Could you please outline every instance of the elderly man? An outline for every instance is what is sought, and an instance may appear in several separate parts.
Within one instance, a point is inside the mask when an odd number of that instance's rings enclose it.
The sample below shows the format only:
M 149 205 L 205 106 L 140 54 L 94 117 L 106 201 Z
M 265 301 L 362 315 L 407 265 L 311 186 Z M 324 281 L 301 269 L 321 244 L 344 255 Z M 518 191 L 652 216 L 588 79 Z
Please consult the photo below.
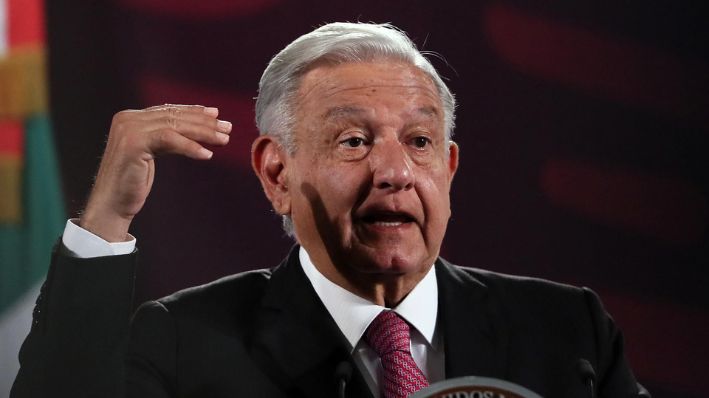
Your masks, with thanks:
M 252 165 L 270 202 L 298 244 L 285 261 L 273 269 L 235 275 L 142 305 L 127 330 L 136 254 L 128 226 L 146 201 L 153 181 L 155 156 L 168 153 L 206 160 L 212 155 L 202 144 L 226 145 L 232 124 L 218 120 L 218 109 L 199 106 L 168 105 L 118 113 L 114 118 L 105 152 L 88 205 L 80 219 L 69 222 L 35 313 L 35 322 L 21 353 L 22 366 L 12 396 L 77 395 L 155 397 L 259 396 L 264 397 L 332 397 L 338 393 L 352 397 L 403 397 L 433 382 L 464 375 L 490 376 L 514 381 L 546 397 L 629 397 L 648 396 L 636 382 L 624 357 L 620 334 L 592 291 L 543 281 L 505 276 L 485 271 L 455 266 L 438 257 L 450 213 L 449 192 L 458 164 L 459 149 L 452 140 L 455 99 L 432 66 L 403 33 L 387 25 L 335 23 L 324 26 L 295 40 L 272 59 L 261 79 L 255 117 L 261 134 L 252 145 Z M 594 375 L 579 369 L 579 363 L 590 364 Z

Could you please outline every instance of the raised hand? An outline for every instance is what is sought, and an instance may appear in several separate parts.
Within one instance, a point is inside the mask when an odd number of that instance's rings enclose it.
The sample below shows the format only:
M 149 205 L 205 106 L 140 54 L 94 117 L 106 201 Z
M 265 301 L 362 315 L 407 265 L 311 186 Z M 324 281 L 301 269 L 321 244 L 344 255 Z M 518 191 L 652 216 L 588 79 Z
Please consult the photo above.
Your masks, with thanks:
M 174 154 L 207 161 L 213 153 L 200 144 L 223 145 L 228 143 L 231 130 L 231 123 L 217 119 L 219 109 L 195 105 L 175 105 L 167 104 L 140 110 L 128 110 L 117 113 L 113 118 L 106 147 L 96 179 L 85 210 L 80 219 L 80 226 L 110 242 L 126 241 L 128 229 L 133 218 L 142 208 L 150 191 L 155 173 L 155 156 L 166 154 Z

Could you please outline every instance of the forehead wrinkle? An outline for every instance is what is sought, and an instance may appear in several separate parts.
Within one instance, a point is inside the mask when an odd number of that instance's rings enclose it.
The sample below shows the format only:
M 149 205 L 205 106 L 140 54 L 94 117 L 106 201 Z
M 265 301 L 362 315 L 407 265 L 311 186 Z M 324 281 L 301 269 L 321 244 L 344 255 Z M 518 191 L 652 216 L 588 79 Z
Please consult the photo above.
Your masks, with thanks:
M 369 64 L 374 68 L 384 65 L 392 66 L 387 71 L 404 67 L 404 71 L 397 75 L 382 76 L 378 71 L 372 71 L 373 76 L 360 78 L 359 82 L 347 81 L 351 75 L 349 71 L 342 72 L 343 68 L 350 68 L 362 65 L 357 63 L 334 66 L 321 66 L 310 70 L 303 75 L 299 83 L 298 93 L 296 98 L 295 109 L 303 107 L 309 101 L 328 99 L 342 93 L 360 90 L 366 91 L 379 88 L 384 89 L 397 89 L 410 92 L 414 90 L 413 94 L 428 98 L 437 104 L 441 103 L 440 95 L 431 78 L 421 71 L 408 64 L 403 64 L 386 62 L 384 63 L 364 63 L 365 66 Z
M 300 100 L 304 101 L 316 93 L 322 98 L 327 98 L 343 92 L 358 90 L 366 90 L 379 88 L 388 89 L 418 90 L 440 101 L 440 96 L 433 83 L 427 76 L 406 76 L 406 75 L 382 77 L 382 76 L 361 80 L 360 82 L 348 85 L 343 85 L 339 78 L 332 75 L 329 70 L 321 70 L 315 69 L 307 74 L 301 81 L 298 91 Z
M 317 83 L 301 96 L 302 100 L 306 98 L 314 91 L 319 88 L 321 89 L 321 98 L 328 98 L 344 92 L 362 90 L 381 89 L 400 89 L 408 91 L 414 90 L 419 91 L 420 89 L 419 95 L 429 96 L 439 101 L 441 101 L 436 91 L 431 89 L 428 85 L 418 84 L 407 84 L 403 83 L 399 84 L 390 84 L 367 82 L 363 82 L 357 85 L 349 87 L 345 87 L 339 84 L 331 84 L 329 87 L 317 87 L 326 84 L 326 82 Z
M 338 105 L 327 108 L 322 117 L 327 120 L 331 119 L 344 118 L 354 116 L 359 116 L 368 113 L 367 108 L 357 105 Z M 416 108 L 412 113 L 416 113 L 427 118 L 435 119 L 439 118 L 441 113 L 439 107 L 432 105 L 425 105 Z
M 350 117 L 355 116 L 360 116 L 368 112 L 363 108 L 355 106 L 344 105 L 342 106 L 336 106 L 328 108 L 323 117 L 326 120 L 331 120 Z

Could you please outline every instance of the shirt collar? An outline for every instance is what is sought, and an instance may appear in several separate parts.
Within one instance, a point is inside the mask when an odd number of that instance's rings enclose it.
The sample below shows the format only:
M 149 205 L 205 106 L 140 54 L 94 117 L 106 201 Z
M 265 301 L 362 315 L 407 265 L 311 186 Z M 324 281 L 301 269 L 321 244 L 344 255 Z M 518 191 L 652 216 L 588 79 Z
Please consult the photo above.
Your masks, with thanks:
M 382 310 L 386 309 L 354 294 L 329 280 L 315 267 L 304 248 L 300 246 L 299 257 L 301 265 L 312 286 L 334 320 L 347 339 L 353 350 L 370 324 Z M 438 290 L 435 266 L 432 266 L 425 276 L 394 310 L 422 334 L 428 344 L 432 346 L 437 315 L 438 301 Z

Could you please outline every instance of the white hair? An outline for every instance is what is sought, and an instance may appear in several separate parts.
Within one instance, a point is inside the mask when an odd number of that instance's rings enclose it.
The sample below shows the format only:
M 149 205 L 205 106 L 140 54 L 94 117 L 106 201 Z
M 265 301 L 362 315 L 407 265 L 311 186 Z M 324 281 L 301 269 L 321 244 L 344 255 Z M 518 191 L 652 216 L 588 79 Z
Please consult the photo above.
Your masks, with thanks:
M 261 77 L 255 111 L 257 127 L 261 135 L 267 134 L 277 137 L 279 143 L 291 154 L 295 153 L 296 147 L 293 131 L 295 122 L 293 109 L 302 76 L 316 63 L 337 64 L 386 60 L 406 63 L 417 67 L 428 75 L 436 86 L 444 112 L 444 129 L 447 141 L 453 134 L 455 115 L 455 98 L 432 65 L 404 32 L 389 24 L 353 23 L 331 23 L 322 26 L 296 39 L 272 58 Z M 284 228 L 289 235 L 293 235 L 292 219 L 285 215 L 283 221 Z

